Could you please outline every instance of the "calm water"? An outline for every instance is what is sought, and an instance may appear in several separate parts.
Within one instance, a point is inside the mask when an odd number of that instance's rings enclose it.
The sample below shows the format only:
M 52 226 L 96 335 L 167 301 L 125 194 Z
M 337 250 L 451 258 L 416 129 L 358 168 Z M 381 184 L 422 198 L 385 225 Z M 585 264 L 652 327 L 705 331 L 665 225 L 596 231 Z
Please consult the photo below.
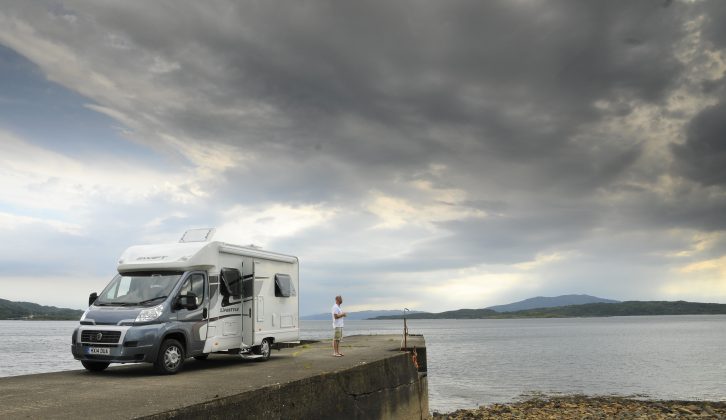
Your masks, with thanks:
M 409 323 L 410 333 L 424 333 L 427 343 L 430 406 L 431 410 L 448 411 L 487 403 L 511 401 L 522 395 L 536 392 L 633 395 L 664 399 L 698 399 L 726 401 L 726 316 L 664 316 L 660 317 L 627 317 L 571 319 L 489 320 L 414 320 Z M 70 336 L 77 322 L 0 321 L 0 377 L 81 368 L 70 356 Z M 346 321 L 345 334 L 400 334 L 403 324 L 399 321 Z M 302 321 L 301 339 L 329 339 L 331 326 L 329 321 Z

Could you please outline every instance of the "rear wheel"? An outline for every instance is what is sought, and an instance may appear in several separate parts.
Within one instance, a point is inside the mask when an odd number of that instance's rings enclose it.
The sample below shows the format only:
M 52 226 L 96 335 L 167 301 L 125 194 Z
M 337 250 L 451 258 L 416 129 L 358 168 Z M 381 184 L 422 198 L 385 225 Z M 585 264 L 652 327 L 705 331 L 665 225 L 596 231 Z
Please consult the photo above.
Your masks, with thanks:
M 258 359 L 263 361 L 269 359 L 271 352 L 271 340 L 268 338 L 264 338 L 266 339 L 263 339 L 260 345 L 255 347 L 255 353 L 262 356 L 262 358 Z
M 81 362 L 84 368 L 90 371 L 99 372 L 104 370 L 108 367 L 110 363 L 102 362 L 81 361 L 83 362 Z
M 158 356 L 154 364 L 154 366 L 157 372 L 163 374 L 176 374 L 181 368 L 185 357 L 184 354 L 184 349 L 180 342 L 174 339 L 167 339 L 161 345 Z

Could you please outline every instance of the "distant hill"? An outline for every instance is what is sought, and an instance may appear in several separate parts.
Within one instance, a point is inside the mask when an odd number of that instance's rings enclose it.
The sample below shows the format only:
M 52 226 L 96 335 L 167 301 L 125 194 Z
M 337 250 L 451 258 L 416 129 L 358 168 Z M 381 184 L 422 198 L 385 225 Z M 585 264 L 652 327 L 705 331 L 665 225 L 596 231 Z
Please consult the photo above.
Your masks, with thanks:
M 394 316 L 402 313 L 402 310 L 365 310 L 367 311 L 348 312 L 347 320 L 362 320 L 375 318 L 381 316 Z M 302 320 L 331 320 L 331 313 L 320 313 L 318 314 L 307 315 L 299 317 Z M 411 311 L 410 313 L 421 313 L 418 311 Z
M 43 306 L 38 304 L 27 302 L 15 302 L 3 299 L 0 299 L 0 319 L 4 320 L 19 319 L 48 320 L 79 320 L 84 311 L 64 308 L 58 308 L 54 306 Z
M 406 318 L 409 319 L 474 319 L 487 318 L 498 314 L 497 312 L 489 309 L 458 309 L 460 310 L 447 311 L 439 313 L 418 312 L 416 313 L 407 313 Z M 399 314 L 391 316 L 380 316 L 372 319 L 402 319 L 402 316 L 399 311 Z
M 539 296 L 508 304 L 502 305 L 491 306 L 487 308 L 498 312 L 511 312 L 539 308 L 545 308 L 594 303 L 617 303 L 620 301 L 601 298 L 584 294 L 573 294 L 569 295 L 564 295 L 553 297 L 545 297 Z
M 465 309 L 435 313 L 419 313 L 406 317 L 410 319 L 498 319 L 521 318 L 552 318 L 585 317 L 631 316 L 646 315 L 677 315 L 726 314 L 726 304 L 688 302 L 682 301 L 627 301 L 616 303 L 595 303 L 547 308 L 541 308 L 510 312 L 497 312 L 490 309 Z M 377 317 L 376 319 L 400 319 L 401 315 Z
M 519 317 L 596 317 L 619 316 L 660 315 L 679 315 L 726 314 L 726 304 L 690 302 L 682 301 L 627 301 L 616 303 L 597 303 L 549 308 L 536 309 L 498 314 L 501 315 L 511 315 L 512 318 Z

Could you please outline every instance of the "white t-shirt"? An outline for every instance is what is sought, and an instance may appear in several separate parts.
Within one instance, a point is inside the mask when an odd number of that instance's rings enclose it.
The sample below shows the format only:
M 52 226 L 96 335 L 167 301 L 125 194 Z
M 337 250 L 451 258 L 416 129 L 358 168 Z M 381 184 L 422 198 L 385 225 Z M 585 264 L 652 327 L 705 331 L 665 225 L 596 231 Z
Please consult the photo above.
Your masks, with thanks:
M 343 312 L 337 303 L 332 308 L 331 312 L 333 320 L 333 327 L 343 327 L 344 325 L 344 318 L 342 317 L 336 319 L 334 315 L 336 314 L 340 314 Z

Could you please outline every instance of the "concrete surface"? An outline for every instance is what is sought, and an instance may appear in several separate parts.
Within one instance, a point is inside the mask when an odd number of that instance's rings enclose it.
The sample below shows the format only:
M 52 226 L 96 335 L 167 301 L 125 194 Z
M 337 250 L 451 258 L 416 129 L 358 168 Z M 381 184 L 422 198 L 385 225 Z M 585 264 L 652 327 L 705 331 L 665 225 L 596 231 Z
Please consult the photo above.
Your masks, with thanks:
M 332 357 L 331 343 L 327 341 L 274 351 L 270 360 L 264 362 L 245 360 L 229 355 L 213 355 L 206 361 L 187 360 L 181 372 L 173 376 L 159 376 L 146 364 L 111 367 L 104 372 L 93 373 L 83 370 L 0 378 L 0 418 L 99 418 L 110 419 L 133 418 L 399 418 L 425 418 L 429 415 L 426 373 L 417 371 L 410 354 L 399 351 L 400 335 L 345 336 L 341 347 L 344 357 Z M 424 362 L 418 352 L 419 366 L 425 366 L 425 343 L 422 337 L 409 338 L 409 346 L 424 350 Z

